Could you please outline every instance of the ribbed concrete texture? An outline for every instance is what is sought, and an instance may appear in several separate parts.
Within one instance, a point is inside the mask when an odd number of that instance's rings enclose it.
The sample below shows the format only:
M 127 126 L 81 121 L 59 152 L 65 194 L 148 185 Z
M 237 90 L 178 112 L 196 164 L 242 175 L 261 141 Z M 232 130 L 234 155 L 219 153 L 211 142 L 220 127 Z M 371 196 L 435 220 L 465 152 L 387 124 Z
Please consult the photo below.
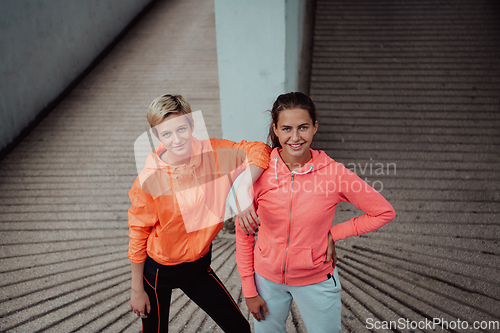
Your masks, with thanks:
M 315 145 L 368 179 L 397 209 L 396 221 L 369 235 L 338 242 L 339 267 L 343 289 L 343 332 L 434 332 L 430 329 L 367 329 L 367 319 L 391 321 L 406 320 L 420 322 L 435 318 L 472 322 L 499 320 L 500 309 L 499 212 L 500 44 L 499 5 L 493 1 L 401 1 L 317 1 L 311 92 L 321 114 L 319 133 Z M 107 57 L 77 87 L 16 149 L 0 162 L 0 287 L 0 332 L 140 332 L 140 321 L 129 311 L 130 271 L 127 255 L 127 210 L 130 204 L 127 194 L 136 174 L 132 142 L 148 127 L 144 115 L 152 98 L 169 91 L 186 95 L 195 110 L 202 109 L 211 137 L 221 137 L 213 1 L 173 0 L 158 1 Z M 170 332 L 220 332 L 213 321 L 177 290 L 172 297 Z M 214 243 L 213 266 L 248 318 L 236 269 L 234 236 L 222 234 Z M 288 332 L 307 332 L 294 305 L 288 324 Z M 345 220 L 360 213 L 347 204 L 340 206 L 335 221 Z M 435 332 L 496 332 L 486 328 L 481 330 L 441 329 L 437 326 Z
M 174 0 L 158 1 L 117 46 L 25 140 L 0 163 L 0 244 L 0 332 L 141 332 L 140 320 L 130 312 L 130 263 L 127 257 L 128 240 L 127 211 L 130 205 L 127 194 L 136 175 L 133 145 L 135 140 L 147 127 L 145 113 L 152 99 L 164 93 L 181 93 L 190 101 L 194 111 L 201 109 L 211 137 L 221 136 L 213 1 Z M 215 323 L 177 291 L 173 296 L 171 319 L 172 332 L 216 332 Z M 234 239 L 218 239 L 214 244 L 213 267 L 238 299 L 240 290 L 234 259 Z
M 311 84 L 311 96 L 316 102 L 321 115 L 319 132 L 315 145 L 368 180 L 396 207 L 397 219 L 375 232 L 337 243 L 344 309 L 342 321 L 344 330 L 355 332 L 442 332 L 499 332 L 487 323 L 477 330 L 471 328 L 475 321 L 498 321 L 500 316 L 500 224 L 499 220 L 500 200 L 499 144 L 500 138 L 500 2 L 484 0 L 401 0 L 389 1 L 349 0 L 329 1 L 319 0 L 317 4 Z M 424 323 L 435 318 L 449 321 L 449 330 L 423 328 L 410 330 L 405 326 L 385 330 L 366 327 L 369 322 L 382 326 L 384 321 Z M 360 213 L 351 205 L 342 204 L 334 221 L 344 221 Z M 464 327 L 463 321 L 470 323 L 469 330 L 458 329 Z

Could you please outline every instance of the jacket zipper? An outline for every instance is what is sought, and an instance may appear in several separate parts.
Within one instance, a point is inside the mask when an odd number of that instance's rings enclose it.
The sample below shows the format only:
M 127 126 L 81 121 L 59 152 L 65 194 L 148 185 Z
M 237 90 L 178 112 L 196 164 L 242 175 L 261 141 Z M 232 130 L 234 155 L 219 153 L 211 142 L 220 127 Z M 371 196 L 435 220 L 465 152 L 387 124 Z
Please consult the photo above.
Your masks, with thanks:
M 282 284 L 285 284 L 285 274 L 286 266 L 287 254 L 289 246 L 290 234 L 291 225 L 292 209 L 293 189 L 294 177 L 295 173 L 293 171 L 291 174 L 291 188 L 290 207 L 289 224 L 288 233 L 287 244 L 285 252 L 284 262 L 283 269 L 283 279 Z

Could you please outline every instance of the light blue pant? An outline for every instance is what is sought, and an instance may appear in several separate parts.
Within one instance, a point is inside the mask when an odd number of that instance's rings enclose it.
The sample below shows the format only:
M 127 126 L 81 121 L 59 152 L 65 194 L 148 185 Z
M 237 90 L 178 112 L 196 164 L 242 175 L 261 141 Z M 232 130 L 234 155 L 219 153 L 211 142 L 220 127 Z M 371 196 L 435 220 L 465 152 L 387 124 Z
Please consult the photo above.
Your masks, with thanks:
M 258 322 L 254 319 L 254 323 L 255 333 L 286 333 L 286 321 L 290 311 L 292 299 L 295 301 L 308 332 L 313 333 L 337 333 L 341 331 L 341 287 L 338 275 L 337 268 L 335 268 L 333 277 L 319 283 L 298 287 L 275 283 L 264 278 L 255 273 L 255 278 L 257 290 L 260 295 L 266 303 L 270 315 L 265 315 L 265 320 Z

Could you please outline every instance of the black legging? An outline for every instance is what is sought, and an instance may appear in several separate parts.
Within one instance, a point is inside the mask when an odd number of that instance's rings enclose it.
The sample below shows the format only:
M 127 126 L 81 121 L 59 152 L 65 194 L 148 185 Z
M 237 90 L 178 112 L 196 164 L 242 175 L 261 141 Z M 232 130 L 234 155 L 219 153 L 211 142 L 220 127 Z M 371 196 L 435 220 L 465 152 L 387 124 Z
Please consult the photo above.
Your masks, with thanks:
M 209 315 L 221 328 L 225 332 L 232 332 L 237 333 L 246 332 L 250 333 L 250 326 L 229 293 L 210 266 L 211 260 L 211 249 L 205 256 L 193 262 L 170 266 L 161 265 L 148 257 L 145 262 L 144 275 L 144 287 L 150 299 L 151 311 L 146 319 L 142 318 L 143 333 L 151 333 L 168 332 L 169 313 L 172 289 L 179 288 L 193 301 Z

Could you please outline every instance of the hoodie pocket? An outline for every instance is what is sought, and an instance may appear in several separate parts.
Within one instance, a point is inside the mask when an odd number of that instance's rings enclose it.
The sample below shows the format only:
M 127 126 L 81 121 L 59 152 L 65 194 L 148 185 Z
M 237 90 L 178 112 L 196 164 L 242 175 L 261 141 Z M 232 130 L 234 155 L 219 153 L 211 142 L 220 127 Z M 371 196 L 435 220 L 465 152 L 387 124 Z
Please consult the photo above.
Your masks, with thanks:
M 313 259 L 313 252 L 311 248 L 289 248 L 289 259 L 287 260 L 289 269 L 289 271 L 304 271 L 304 270 L 308 271 L 316 269 L 323 265 L 324 261 L 324 255 L 319 258 Z
M 261 243 L 257 242 L 255 246 L 255 261 L 259 263 L 260 266 L 268 272 L 272 274 L 277 274 L 277 275 L 281 274 L 282 268 L 280 261 L 280 248 L 272 245 L 268 243 Z
M 258 243 L 256 245 L 256 254 L 260 257 L 264 259 L 270 258 L 269 257 L 269 255 L 271 251 L 272 246 L 270 244 L 266 244 L 262 245 Z

